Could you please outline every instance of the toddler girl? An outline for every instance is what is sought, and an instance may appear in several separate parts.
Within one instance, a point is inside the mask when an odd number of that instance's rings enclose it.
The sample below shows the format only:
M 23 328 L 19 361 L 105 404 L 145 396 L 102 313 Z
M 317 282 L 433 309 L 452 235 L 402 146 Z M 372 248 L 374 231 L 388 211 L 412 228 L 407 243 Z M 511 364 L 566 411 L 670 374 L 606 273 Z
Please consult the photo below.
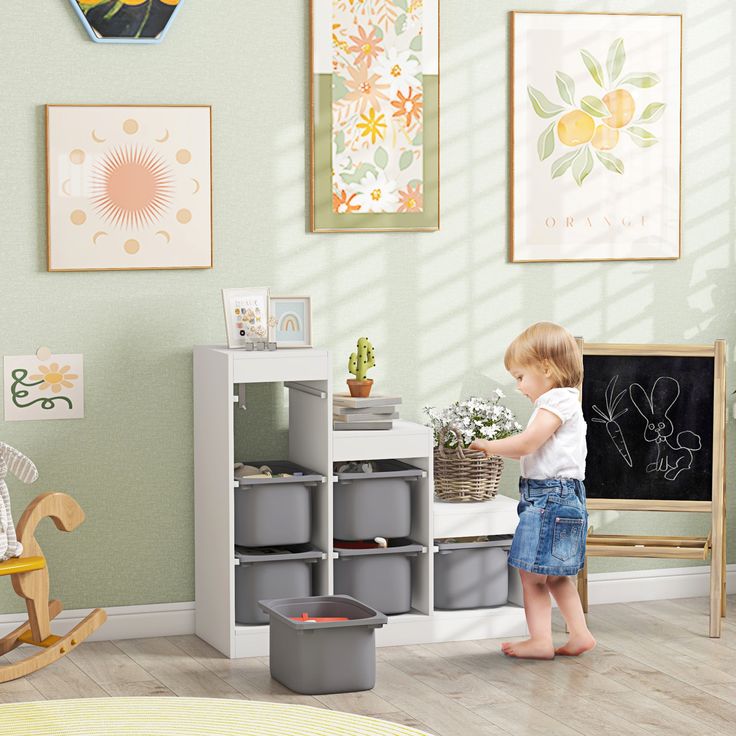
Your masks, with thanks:
M 522 642 L 504 642 L 501 649 L 507 656 L 550 660 L 555 654 L 575 656 L 593 648 L 596 642 L 588 629 L 576 587 L 571 579 L 584 565 L 587 516 L 584 484 L 586 449 L 586 427 L 580 404 L 578 387 L 582 379 L 582 356 L 573 336 L 557 324 L 542 322 L 530 326 L 513 341 L 504 354 L 505 367 L 517 381 L 517 387 L 535 406 L 526 429 L 518 435 L 499 440 L 475 440 L 469 448 L 519 460 L 521 465 L 519 519 L 509 555 L 508 563 L 520 570 L 525 613 L 531 638 Z M 554 598 L 571 632 L 566 645 L 555 649 L 552 642 L 550 593 Z

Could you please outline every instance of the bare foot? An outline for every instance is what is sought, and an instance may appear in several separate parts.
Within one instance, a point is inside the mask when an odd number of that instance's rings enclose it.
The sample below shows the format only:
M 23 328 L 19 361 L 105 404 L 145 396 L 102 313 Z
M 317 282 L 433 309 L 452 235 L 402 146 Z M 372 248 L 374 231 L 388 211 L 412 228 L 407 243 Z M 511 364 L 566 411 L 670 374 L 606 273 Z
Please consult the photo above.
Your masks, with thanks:
M 541 659 L 548 660 L 554 658 L 554 648 L 552 642 L 545 640 L 541 641 L 529 639 L 521 642 L 504 642 L 501 647 L 502 651 L 506 656 L 518 658 Z
M 592 650 L 596 645 L 596 640 L 589 631 L 587 634 L 580 636 L 571 636 L 569 640 L 561 647 L 555 649 L 555 654 L 563 656 L 577 656 L 585 652 Z

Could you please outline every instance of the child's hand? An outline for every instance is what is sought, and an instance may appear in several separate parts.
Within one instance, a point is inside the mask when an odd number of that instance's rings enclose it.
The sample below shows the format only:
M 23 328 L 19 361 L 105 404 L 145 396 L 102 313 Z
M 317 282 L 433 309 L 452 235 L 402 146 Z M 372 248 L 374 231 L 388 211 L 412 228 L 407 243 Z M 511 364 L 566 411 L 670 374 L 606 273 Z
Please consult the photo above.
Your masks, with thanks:
M 481 439 L 476 439 L 471 442 L 468 449 L 472 450 L 481 451 L 487 455 L 491 454 L 489 450 L 489 441 Z

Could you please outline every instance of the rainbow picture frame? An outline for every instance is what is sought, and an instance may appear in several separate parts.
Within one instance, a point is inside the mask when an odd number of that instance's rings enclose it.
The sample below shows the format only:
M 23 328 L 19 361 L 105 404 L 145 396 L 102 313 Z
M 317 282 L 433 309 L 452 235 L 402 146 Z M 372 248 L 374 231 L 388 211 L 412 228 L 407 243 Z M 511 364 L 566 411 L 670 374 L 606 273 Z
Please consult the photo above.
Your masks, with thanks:
M 276 343 L 277 348 L 305 348 L 312 347 L 311 310 L 311 298 L 307 296 L 283 296 L 277 297 L 271 296 L 269 310 L 269 340 Z
M 71 6 L 81 21 L 91 40 L 96 43 L 115 43 L 156 44 L 162 42 L 185 0 L 142 0 L 135 2 L 120 0 L 70 0 Z

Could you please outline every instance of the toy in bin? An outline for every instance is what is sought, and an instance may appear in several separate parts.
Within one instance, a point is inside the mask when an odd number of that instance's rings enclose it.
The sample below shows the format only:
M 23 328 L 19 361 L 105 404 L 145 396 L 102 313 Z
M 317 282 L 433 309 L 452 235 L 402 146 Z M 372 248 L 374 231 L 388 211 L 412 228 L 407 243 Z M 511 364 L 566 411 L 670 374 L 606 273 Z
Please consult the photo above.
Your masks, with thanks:
M 307 623 L 320 623 L 331 622 L 346 621 L 351 620 L 347 617 L 320 617 L 310 616 L 307 612 L 303 612 L 300 616 L 296 617 L 294 616 L 290 617 L 292 620 Z

